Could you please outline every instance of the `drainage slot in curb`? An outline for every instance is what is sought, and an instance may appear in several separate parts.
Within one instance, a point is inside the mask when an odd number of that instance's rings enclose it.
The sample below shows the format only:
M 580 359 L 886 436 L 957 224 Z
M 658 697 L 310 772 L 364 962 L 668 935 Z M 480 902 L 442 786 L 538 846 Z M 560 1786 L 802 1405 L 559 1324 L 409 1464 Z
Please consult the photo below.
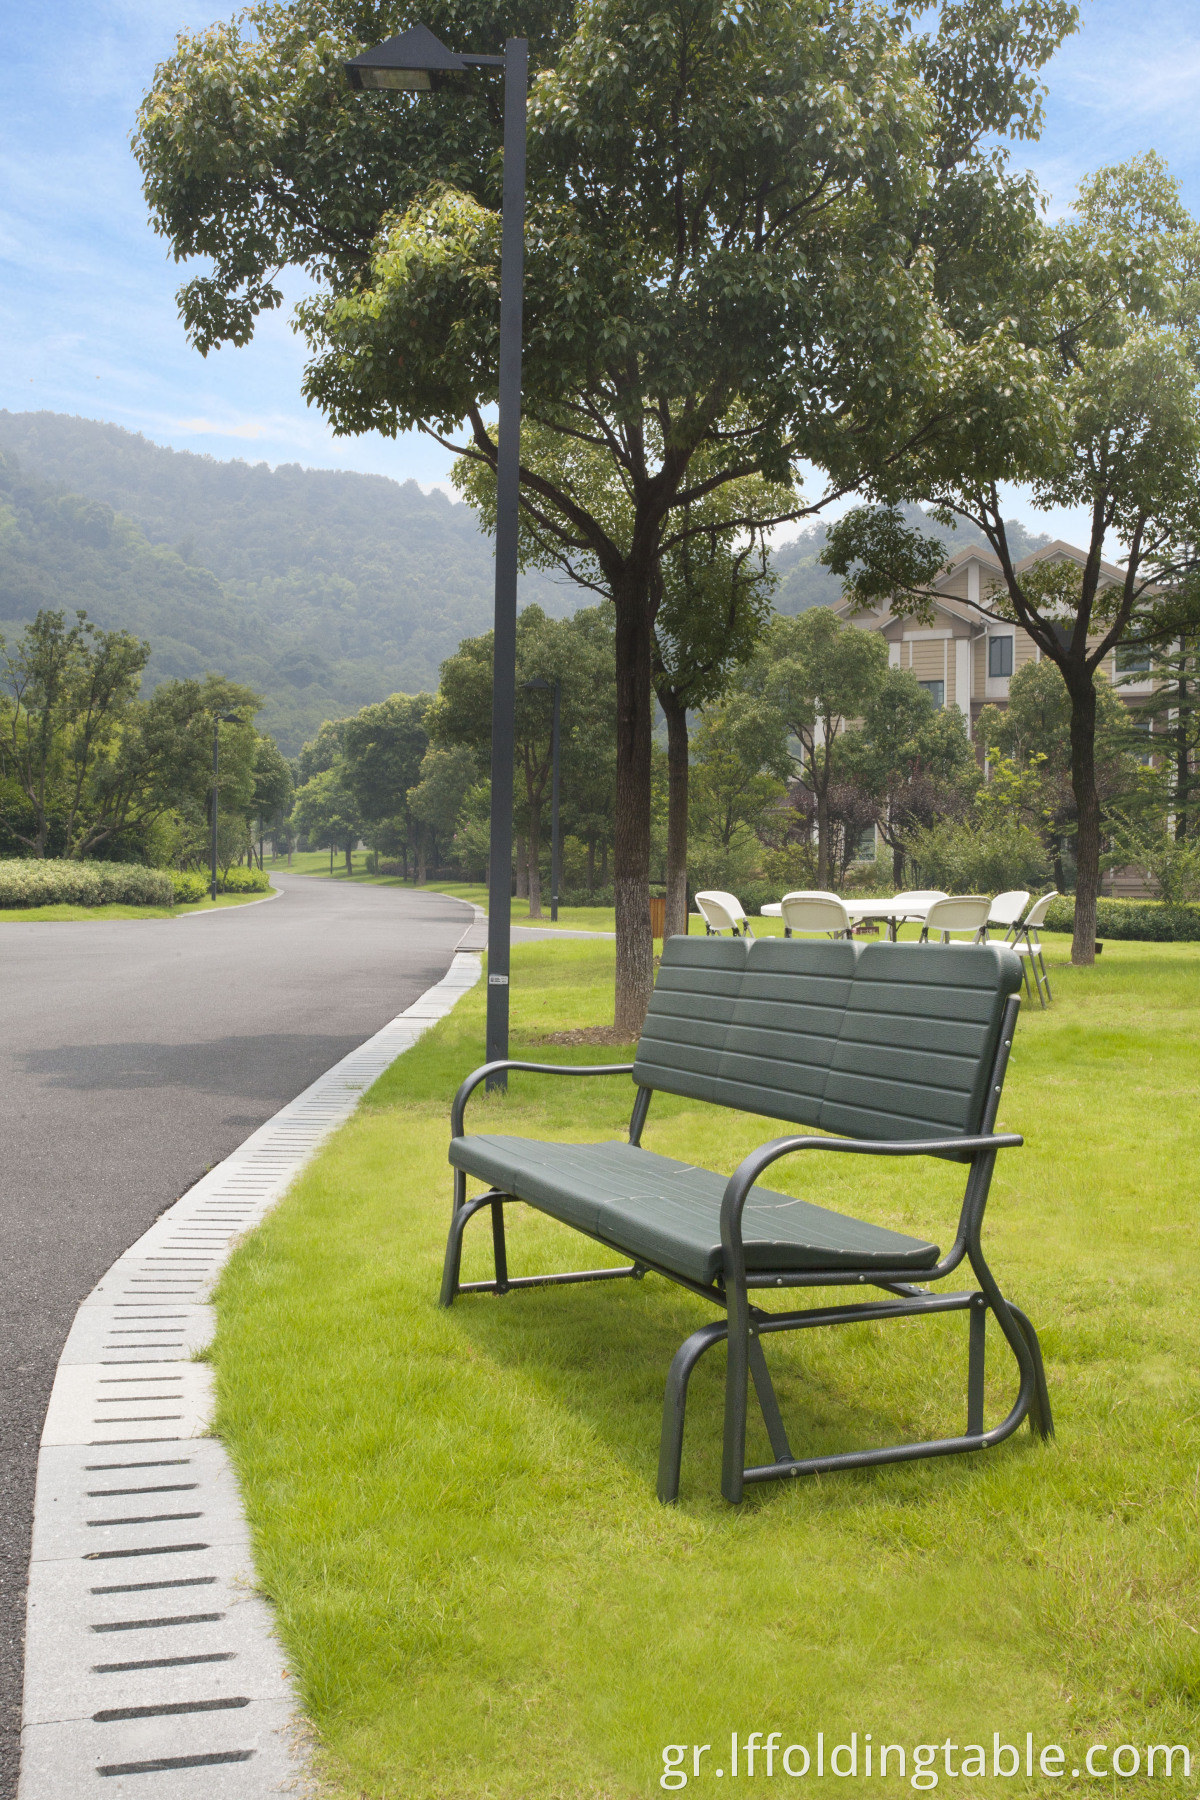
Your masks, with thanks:
M 86 1472 L 97 1472 L 122 1469 L 151 1468 L 182 1466 L 190 1466 L 191 1458 L 160 1459 L 158 1460 L 85 1465 Z
M 89 1626 L 92 1631 L 100 1634 L 131 1630 L 150 1629 L 179 1626 L 196 1623 L 219 1622 L 225 1618 L 224 1612 L 213 1612 L 171 1616 L 154 1619 L 142 1619 L 133 1621 L 100 1623 Z
M 97 1773 L 103 1777 L 162 1772 L 173 1770 L 246 1762 L 256 1753 L 252 1750 L 244 1750 L 202 1754 L 178 1758 L 161 1758 L 146 1761 L 97 1766 Z
M 117 1559 L 140 1556 L 198 1552 L 209 1549 L 210 1545 L 204 1541 L 184 1544 L 159 1546 L 85 1553 L 83 1560 L 102 1560 Z
M 202 1585 L 214 1585 L 218 1578 L 214 1575 L 204 1577 L 182 1578 L 152 1582 L 93 1586 L 89 1591 L 95 1595 L 113 1593 L 124 1593 L 192 1587 Z
M 191 1511 L 189 1512 L 167 1513 L 155 1515 L 144 1515 L 86 1521 L 88 1528 L 104 1528 L 108 1527 L 138 1525 L 154 1522 L 175 1522 L 203 1517 L 203 1511 Z
M 187 1483 L 167 1484 L 109 1490 L 88 1490 L 88 1497 L 117 1497 L 129 1495 L 189 1491 L 195 1490 L 199 1485 L 196 1481 Z
M 187 1656 L 146 1659 L 93 1665 L 93 1673 L 124 1673 L 151 1669 L 213 1664 L 235 1659 L 236 1652 L 228 1651 Z
M 231 1697 L 193 1702 L 181 1702 L 100 1710 L 92 1715 L 94 1722 L 102 1722 L 172 1716 L 178 1716 L 227 1710 L 239 1710 L 250 1704 L 249 1697 Z

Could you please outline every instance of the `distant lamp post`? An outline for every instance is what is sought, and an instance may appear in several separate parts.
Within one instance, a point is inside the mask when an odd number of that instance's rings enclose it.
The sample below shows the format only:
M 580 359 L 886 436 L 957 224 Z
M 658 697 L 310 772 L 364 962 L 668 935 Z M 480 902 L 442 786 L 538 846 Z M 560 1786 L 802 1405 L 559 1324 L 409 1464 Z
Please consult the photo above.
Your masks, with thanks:
M 494 1063 L 508 1058 L 517 583 L 524 227 L 528 45 L 524 38 L 509 38 L 502 55 L 457 55 L 420 23 L 351 59 L 344 67 L 350 85 L 358 90 L 430 92 L 461 87 L 473 67 L 500 68 L 504 75 L 503 171 L 494 632 L 486 1060 Z M 502 1070 L 487 1080 L 488 1089 L 505 1089 L 507 1076 Z
M 560 715 L 561 683 L 557 680 L 552 683 L 540 677 L 523 683 L 526 689 L 553 691 L 552 721 L 552 789 L 551 812 L 551 922 L 557 922 L 559 901 L 560 867 L 559 800 L 560 796 Z
M 219 726 L 221 722 L 240 723 L 239 715 L 231 713 L 215 713 L 213 719 L 211 825 L 210 834 L 210 898 L 215 902 L 217 895 L 218 831 Z

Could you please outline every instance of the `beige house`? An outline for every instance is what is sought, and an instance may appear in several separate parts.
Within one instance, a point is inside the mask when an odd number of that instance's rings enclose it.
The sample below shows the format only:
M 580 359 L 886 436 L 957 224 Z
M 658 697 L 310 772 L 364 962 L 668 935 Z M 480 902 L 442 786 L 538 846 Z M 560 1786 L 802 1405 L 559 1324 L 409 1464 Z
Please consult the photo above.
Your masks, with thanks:
M 971 739 L 984 705 L 1007 706 L 1011 677 L 1027 662 L 1041 659 L 1041 651 L 1020 625 L 992 620 L 979 607 L 1002 582 L 1001 566 L 991 550 L 972 543 L 951 558 L 934 582 L 933 617 L 931 623 L 893 614 L 888 604 L 855 613 L 845 600 L 834 607 L 837 614 L 863 628 L 880 630 L 888 643 L 891 665 L 911 670 L 938 706 L 955 706 L 964 714 Z M 1042 561 L 1070 560 L 1083 567 L 1086 553 L 1062 541 L 1054 541 L 1015 565 L 1018 573 Z M 1133 705 L 1153 691 L 1148 662 L 1145 680 L 1129 679 L 1138 672 L 1132 660 L 1121 661 L 1121 696 Z M 1123 582 L 1124 570 L 1104 562 L 1103 575 L 1113 582 Z M 1102 666 L 1113 681 L 1118 671 L 1115 651 Z

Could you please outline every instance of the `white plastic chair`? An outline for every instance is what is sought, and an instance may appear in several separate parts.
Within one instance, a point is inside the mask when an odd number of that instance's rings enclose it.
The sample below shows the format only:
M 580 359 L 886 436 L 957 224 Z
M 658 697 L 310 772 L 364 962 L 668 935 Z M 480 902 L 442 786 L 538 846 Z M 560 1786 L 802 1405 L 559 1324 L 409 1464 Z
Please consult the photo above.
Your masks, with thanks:
M 1056 891 L 1052 891 L 1037 900 L 1018 927 L 1011 946 L 1022 959 L 1022 967 L 1027 991 L 1031 970 L 1041 1006 L 1044 1011 L 1048 999 L 1053 1000 L 1038 929 L 1044 922 L 1050 903 L 1059 896 Z
M 1026 890 L 1011 890 L 998 895 L 992 900 L 988 923 L 988 931 L 1004 929 L 1006 942 L 1011 941 L 1015 936 L 1030 899 L 1030 893 Z
M 840 897 L 830 891 L 794 891 L 783 896 L 780 905 L 785 937 L 791 937 L 794 933 L 809 934 L 824 934 L 834 937 L 849 937 L 853 930 L 846 907 Z
M 905 890 L 894 895 L 890 904 L 895 909 L 890 921 L 889 932 L 892 942 L 897 940 L 900 925 L 904 922 L 915 920 L 923 925 L 928 906 L 947 897 L 942 890 Z
M 987 895 L 944 897 L 933 902 L 928 908 L 920 937 L 920 943 L 928 943 L 934 933 L 939 934 L 941 943 L 947 945 L 953 942 L 951 932 L 971 932 L 973 944 L 985 941 L 991 902 Z
M 695 903 L 705 923 L 706 935 L 715 935 L 727 930 L 734 936 L 753 937 L 753 932 L 748 918 L 739 900 L 731 893 L 718 890 L 707 890 L 695 893 Z

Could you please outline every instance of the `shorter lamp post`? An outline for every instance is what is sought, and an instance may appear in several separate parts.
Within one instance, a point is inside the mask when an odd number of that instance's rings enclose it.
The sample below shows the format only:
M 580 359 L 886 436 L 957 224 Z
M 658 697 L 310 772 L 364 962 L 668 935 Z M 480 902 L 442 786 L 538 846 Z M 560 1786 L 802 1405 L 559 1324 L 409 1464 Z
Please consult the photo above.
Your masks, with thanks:
M 218 828 L 219 726 L 220 722 L 240 723 L 238 714 L 226 713 L 214 713 L 213 718 L 211 829 L 210 834 L 210 898 L 215 902 L 217 895 Z
M 561 683 L 557 680 L 552 683 L 540 677 L 523 683 L 526 689 L 551 691 L 553 698 L 552 723 L 552 789 L 551 812 L 551 922 L 556 922 L 558 914 L 560 873 L 559 801 L 560 793 L 560 715 Z

